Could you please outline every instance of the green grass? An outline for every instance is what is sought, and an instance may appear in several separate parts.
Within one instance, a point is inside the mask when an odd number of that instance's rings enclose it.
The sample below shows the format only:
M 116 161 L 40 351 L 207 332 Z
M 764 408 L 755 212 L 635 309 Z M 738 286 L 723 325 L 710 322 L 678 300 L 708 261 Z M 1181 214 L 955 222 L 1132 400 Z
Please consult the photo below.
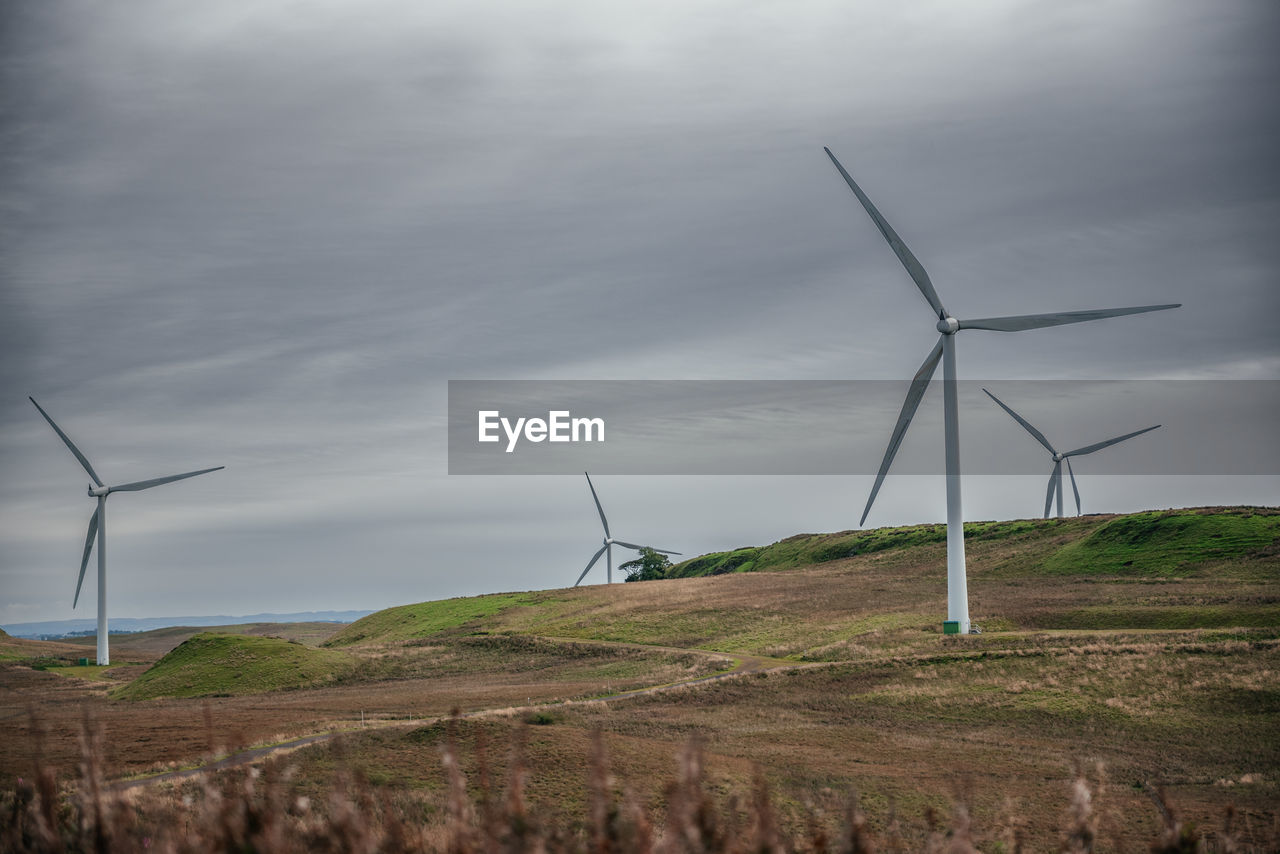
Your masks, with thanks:
M 918 525 L 898 528 L 883 528 L 866 531 L 848 531 L 830 534 L 802 534 L 787 538 L 768 546 L 739 548 L 728 552 L 713 553 L 675 564 L 667 574 L 671 578 L 710 576 L 733 572 L 772 571 L 794 568 L 895 549 L 902 549 L 945 542 L 945 525 Z
M 1187 606 L 1093 606 L 1062 611 L 1038 620 L 1030 620 L 1028 628 L 1105 630 L 1126 629 L 1149 630 L 1170 630 L 1228 628 L 1267 628 L 1280 626 L 1280 605 L 1237 605 L 1224 606 L 1207 605 Z
M 1064 546 L 1043 563 L 1042 571 L 1048 574 L 1071 575 L 1120 575 L 1178 577 L 1192 574 L 1207 564 L 1240 557 L 1274 546 L 1280 538 L 1280 515 L 1255 513 L 1247 509 L 1209 513 L 1193 511 L 1175 511 L 1136 513 L 1112 519 L 1081 539 Z
M 645 644 L 717 651 L 736 648 L 732 639 L 741 633 L 757 630 L 761 616 L 751 611 L 696 608 L 666 613 L 627 611 L 602 620 L 595 612 L 567 619 L 546 621 L 539 624 L 538 631 L 552 636 L 578 638 L 586 640 Z
M 36 665 L 33 669 L 68 677 L 86 679 L 98 681 L 107 681 L 111 678 L 106 675 L 106 671 L 119 666 L 130 664 L 132 662 L 127 662 L 108 665 L 73 665 L 58 662 L 45 665 Z
M 1280 514 L 1265 508 L 1211 508 L 1146 512 L 1117 517 L 1077 517 L 965 523 L 965 541 L 973 546 L 1000 544 L 1048 547 L 1043 559 L 1031 562 L 1015 559 L 1010 569 L 1031 574 L 1080 575 L 1183 576 L 1218 562 L 1240 559 L 1276 546 L 1280 538 Z M 700 556 L 674 565 L 668 573 L 669 578 L 710 576 L 728 573 L 783 570 L 886 552 L 902 552 L 945 543 L 945 525 L 918 525 L 905 527 L 794 536 L 768 546 L 748 547 Z M 1069 540 L 1055 545 L 1055 539 Z
M 788 569 L 892 551 L 908 551 L 917 548 L 945 544 L 947 527 L 941 524 L 920 525 L 823 534 L 800 534 L 763 547 L 742 547 L 731 551 L 707 554 L 674 565 L 668 573 L 669 578 L 712 576 L 733 572 L 772 571 Z M 1079 520 L 1028 519 L 999 522 L 972 522 L 964 524 L 966 540 L 970 542 L 985 542 L 1050 537 L 1062 533 L 1062 526 L 1079 527 Z
M 518 594 L 512 593 L 453 599 L 393 607 L 367 616 L 349 625 L 325 642 L 325 647 L 336 647 L 362 643 L 382 643 L 426 638 L 466 626 L 470 623 L 492 616 L 511 608 L 538 603 L 542 597 L 531 594 Z
M 136 700 L 164 697 L 192 697 L 246 694 L 327 684 L 337 680 L 353 667 L 353 659 L 341 651 L 316 649 L 278 638 L 202 633 L 182 643 L 135 680 L 111 693 L 115 698 Z

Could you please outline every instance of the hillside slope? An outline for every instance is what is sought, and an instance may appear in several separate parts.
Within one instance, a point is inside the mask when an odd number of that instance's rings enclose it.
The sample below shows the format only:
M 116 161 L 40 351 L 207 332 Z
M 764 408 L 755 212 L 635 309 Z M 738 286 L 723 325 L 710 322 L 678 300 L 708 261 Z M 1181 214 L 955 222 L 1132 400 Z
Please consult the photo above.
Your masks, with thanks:
M 319 649 L 281 638 L 206 632 L 187 638 L 142 675 L 111 692 L 121 699 L 233 695 L 325 685 L 553 668 L 577 680 L 604 668 L 637 680 L 676 668 L 723 666 L 672 659 L 654 649 L 642 663 L 606 645 L 624 644 L 813 661 L 832 661 L 914 653 L 937 642 L 945 605 L 945 527 L 927 525 L 794 536 L 777 543 L 696 557 L 672 567 L 671 578 L 657 581 L 470 597 L 400 606 L 377 612 L 339 630 Z M 1253 629 L 1280 629 L 1280 596 L 1274 586 L 1280 571 L 1280 510 L 1259 508 L 1203 508 L 1110 516 L 976 523 L 966 526 L 970 598 L 974 622 L 986 631 Z M 168 630 L 160 641 L 187 630 Z
M 945 528 L 940 525 L 795 536 L 771 545 L 701 556 L 675 566 L 668 580 L 457 599 L 404 606 L 369 615 L 331 638 L 327 645 L 340 646 L 503 634 L 649 644 L 812 660 L 841 659 L 870 648 L 908 647 L 939 632 L 945 605 Z M 971 607 L 974 620 L 986 630 L 1176 629 L 1280 626 L 1280 601 L 1273 582 L 1280 573 L 1280 510 L 1265 508 L 1204 508 L 1119 515 L 979 523 L 966 526 Z
M 1000 566 L 1029 574 L 1156 576 L 1189 575 L 1199 572 L 1221 572 L 1229 568 L 1249 570 L 1254 559 L 1265 556 L 1280 541 L 1280 510 L 1273 508 L 1237 507 L 1151 511 L 1131 514 L 965 523 L 967 548 L 999 543 L 1017 546 L 1018 551 Z M 845 558 L 945 544 L 946 525 L 936 524 L 819 534 L 800 534 L 764 547 L 747 547 L 695 557 L 672 566 L 668 578 L 701 577 L 736 572 L 774 571 L 824 563 Z

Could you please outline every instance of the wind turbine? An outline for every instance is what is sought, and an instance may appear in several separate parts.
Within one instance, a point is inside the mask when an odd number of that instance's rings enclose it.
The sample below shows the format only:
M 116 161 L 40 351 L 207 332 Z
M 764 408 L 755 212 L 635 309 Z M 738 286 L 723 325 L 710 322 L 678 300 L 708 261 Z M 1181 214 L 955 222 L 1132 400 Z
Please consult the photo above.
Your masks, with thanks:
M 1162 425 L 1156 425 L 1071 451 L 1059 452 L 1049 443 L 1043 434 L 985 388 L 983 390 L 988 396 L 1031 434 L 1052 456 L 1054 467 L 1050 475 L 1044 513 L 1044 517 L 1048 519 L 1055 494 L 1057 498 L 1056 506 L 1058 518 L 1063 517 L 1063 502 L 1062 465 L 1065 460 L 1073 489 L 1078 515 L 1081 511 L 1080 496 L 1069 457 L 1086 455 L 1156 429 Z
M 890 245 L 937 317 L 936 328 L 941 336 L 913 378 L 876 478 L 860 523 L 864 523 L 901 442 L 940 360 L 944 370 L 944 436 L 947 500 L 948 624 L 943 630 L 968 634 L 970 629 L 964 549 L 960 478 L 956 365 L 954 337 L 958 331 L 972 329 L 1002 332 L 1015 332 L 1174 308 L 1181 304 L 1171 304 L 1027 315 L 958 320 L 944 307 L 924 268 L 829 149 L 824 147 L 827 154 Z
M 97 628 L 97 665 L 109 665 L 108 632 L 106 601 L 106 578 L 105 543 L 106 519 L 105 507 L 107 497 L 114 492 L 138 491 L 225 468 L 222 466 L 142 481 L 107 487 L 96 473 L 87 459 L 71 440 L 33 398 L 29 397 L 40 413 L 66 445 L 92 479 L 93 483 L 88 486 L 88 495 L 97 499 L 97 506 L 90 518 L 73 606 L 76 606 L 96 534 L 98 567 Z
M 622 547 L 638 551 L 646 547 L 613 539 L 610 533 L 609 526 L 597 494 L 588 474 L 584 472 L 602 523 L 605 534 L 601 548 L 594 554 L 573 586 L 577 587 L 602 555 L 607 555 L 607 583 L 611 583 L 612 561 L 611 546 L 616 544 Z M 670 555 L 679 555 L 682 553 L 660 549 L 652 549 L 657 552 Z

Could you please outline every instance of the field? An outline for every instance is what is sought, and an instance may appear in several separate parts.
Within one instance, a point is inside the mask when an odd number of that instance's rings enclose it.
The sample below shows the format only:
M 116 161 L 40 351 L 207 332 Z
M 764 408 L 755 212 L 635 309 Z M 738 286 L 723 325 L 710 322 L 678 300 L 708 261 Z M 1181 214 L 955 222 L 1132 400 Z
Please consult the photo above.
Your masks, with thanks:
M 237 634 L 262 637 L 277 637 L 313 645 L 323 642 L 344 624 L 329 622 L 300 622 L 296 623 L 249 623 L 208 627 L 197 627 L 179 626 L 127 634 L 111 635 L 111 649 L 114 657 L 143 656 L 149 658 L 166 653 L 193 635 L 203 632 L 212 632 L 222 634 Z M 66 639 L 61 642 L 83 646 L 86 651 L 82 654 L 92 657 L 97 639 L 91 635 Z
M 758 768 L 785 833 L 837 832 L 854 791 L 871 830 L 884 836 L 892 819 L 909 846 L 927 839 L 930 811 L 948 825 L 956 803 L 965 805 L 977 846 L 984 851 L 1024 833 L 1039 851 L 1057 846 L 1080 773 L 1094 786 L 1093 817 L 1102 849 L 1146 848 L 1163 821 L 1150 793 L 1162 786 L 1179 818 L 1220 843 L 1229 806 L 1236 840 L 1260 850 L 1277 840 L 1280 751 L 1280 511 L 1253 507 L 967 525 L 971 611 L 982 636 L 941 636 L 945 558 L 940 525 L 799 537 L 686 561 L 667 580 L 419 603 L 380 612 L 322 637 L 276 638 L 214 631 L 163 640 L 133 635 L 127 657 L 113 638 L 113 656 L 136 663 L 90 672 L 70 667 L 85 646 L 0 639 L 0 673 L 6 734 L 0 748 L 0 783 L 31 774 L 38 757 L 73 781 L 79 758 L 78 735 L 86 714 L 104 733 L 102 763 L 109 780 L 198 765 L 211 753 L 338 730 L 343 738 L 287 753 L 293 787 L 315 799 L 329 790 L 339 768 L 355 769 L 376 792 L 413 806 L 426 824 L 440 823 L 447 782 L 439 751 L 451 726 L 467 779 L 506 778 L 511 743 L 521 743 L 528 776 L 524 795 L 541 819 L 576 835 L 589 833 L 587 773 L 593 732 L 601 732 L 616 784 L 661 823 L 680 756 L 692 738 L 702 744 L 707 789 L 723 805 L 733 793 L 749 802 Z M 469 716 L 443 724 L 453 708 Z

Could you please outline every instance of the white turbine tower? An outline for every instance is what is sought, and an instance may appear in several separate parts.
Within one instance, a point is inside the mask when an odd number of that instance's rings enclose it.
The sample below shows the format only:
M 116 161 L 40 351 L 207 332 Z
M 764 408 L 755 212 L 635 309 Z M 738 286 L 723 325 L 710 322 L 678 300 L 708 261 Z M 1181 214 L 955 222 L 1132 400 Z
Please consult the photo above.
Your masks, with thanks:
M 860 522 L 864 523 L 913 416 L 941 359 L 944 373 L 944 419 L 947 508 L 948 624 L 944 629 L 966 634 L 970 631 L 964 549 L 960 479 L 956 366 L 954 336 L 959 330 L 973 329 L 1003 332 L 1015 332 L 1174 308 L 1181 304 L 1171 304 L 962 320 L 958 320 L 944 307 L 923 267 L 828 148 L 823 148 L 892 248 L 935 314 L 939 339 L 913 378 Z
M 983 391 L 997 404 L 1022 426 L 1051 454 L 1054 464 L 1049 480 L 1044 513 L 1044 517 L 1048 519 L 1055 494 L 1057 498 L 1056 504 L 1057 516 L 1063 518 L 1063 497 L 1062 466 L 1065 461 L 1073 489 L 1078 514 L 1081 514 L 1081 500 L 1069 457 L 1086 455 L 1156 429 L 1162 425 L 1156 425 L 1111 439 L 1066 452 L 1057 451 L 1048 441 L 1043 434 L 984 387 Z
M 609 526 L 600 502 L 588 474 L 584 472 L 602 523 L 604 531 L 603 545 L 592 557 L 573 586 L 577 587 L 602 555 L 607 555 L 607 583 L 611 583 L 612 559 L 611 546 L 616 544 L 622 547 L 638 551 L 646 547 L 613 539 L 610 533 Z M 652 551 L 670 555 L 679 555 L 682 553 L 656 548 Z
M 109 665 L 108 630 L 106 598 L 106 533 L 106 499 L 111 493 L 142 490 L 179 480 L 222 469 L 222 466 L 142 481 L 113 486 L 105 486 L 86 458 L 71 440 L 33 398 L 29 397 L 40 413 L 66 445 L 94 482 L 88 486 L 88 495 L 97 499 L 97 506 L 90 519 L 73 605 L 76 606 L 96 534 L 98 554 L 97 639 L 97 665 Z

